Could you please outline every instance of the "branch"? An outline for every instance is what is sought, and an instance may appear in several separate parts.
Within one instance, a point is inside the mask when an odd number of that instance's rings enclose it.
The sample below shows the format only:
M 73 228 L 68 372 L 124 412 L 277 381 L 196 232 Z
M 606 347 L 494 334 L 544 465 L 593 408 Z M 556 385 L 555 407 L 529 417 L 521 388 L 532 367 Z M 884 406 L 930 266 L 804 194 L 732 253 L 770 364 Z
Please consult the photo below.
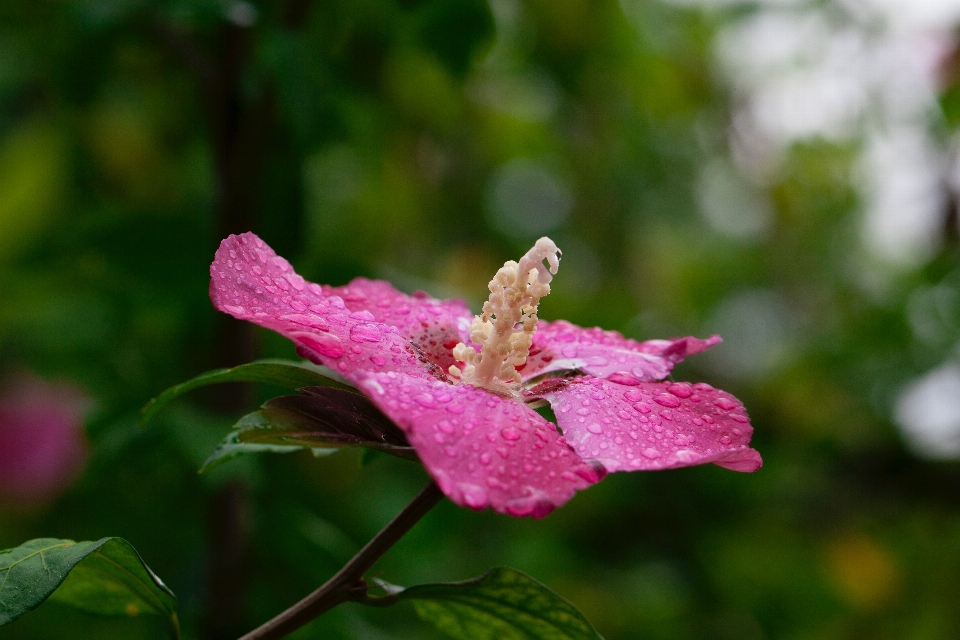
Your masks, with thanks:
M 238 640 L 276 640 L 284 637 L 330 609 L 346 601 L 364 597 L 366 593 L 366 586 L 362 579 L 364 574 L 435 505 L 443 498 L 443 494 L 432 480 L 417 496 L 334 576 L 317 590 L 276 617 L 243 636 Z

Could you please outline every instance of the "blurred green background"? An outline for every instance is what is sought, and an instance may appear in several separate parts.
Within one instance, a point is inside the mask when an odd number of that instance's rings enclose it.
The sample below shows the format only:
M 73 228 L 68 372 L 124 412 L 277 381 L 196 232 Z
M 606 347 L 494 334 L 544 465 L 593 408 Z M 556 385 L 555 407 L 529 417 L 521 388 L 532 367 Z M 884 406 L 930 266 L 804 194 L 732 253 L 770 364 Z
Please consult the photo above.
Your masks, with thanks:
M 197 393 L 145 431 L 135 422 L 138 409 L 161 390 L 204 370 L 266 356 L 296 357 L 283 338 L 217 317 L 207 297 L 208 266 L 226 233 L 254 230 L 312 281 L 339 285 L 358 275 L 389 279 L 403 290 L 464 297 L 477 310 L 494 270 L 548 233 L 564 251 L 563 265 L 540 316 L 615 329 L 637 339 L 721 333 L 727 342 L 677 368 L 676 379 L 704 380 L 738 395 L 750 412 L 765 465 L 757 474 L 737 474 L 711 466 L 656 473 L 614 474 L 540 522 L 440 505 L 376 566 L 373 574 L 400 585 L 467 579 L 496 564 L 522 569 L 576 603 L 607 639 L 944 639 L 960 637 L 960 273 L 954 152 L 960 109 L 954 36 L 960 13 L 956 2 L 846 2 L 660 2 L 653 0 L 297 0 L 252 3 L 214 0 L 5 0 L 0 18 L 0 374 L 70 382 L 89 396 L 87 465 L 64 494 L 41 503 L 8 499 L 0 509 L 0 549 L 37 537 L 126 537 L 179 597 L 186 638 L 233 638 L 281 611 L 324 581 L 412 497 L 427 479 L 416 465 L 384 457 L 361 469 L 356 451 L 317 460 L 305 454 L 241 458 L 201 477 L 195 470 L 235 419 L 278 391 L 264 388 Z M 2 638 L 163 638 L 163 624 L 148 617 L 117 621 L 96 618 L 50 603 L 0 630 Z M 380 610 L 344 605 L 295 634 L 294 638 L 395 639 L 440 637 L 406 607 Z

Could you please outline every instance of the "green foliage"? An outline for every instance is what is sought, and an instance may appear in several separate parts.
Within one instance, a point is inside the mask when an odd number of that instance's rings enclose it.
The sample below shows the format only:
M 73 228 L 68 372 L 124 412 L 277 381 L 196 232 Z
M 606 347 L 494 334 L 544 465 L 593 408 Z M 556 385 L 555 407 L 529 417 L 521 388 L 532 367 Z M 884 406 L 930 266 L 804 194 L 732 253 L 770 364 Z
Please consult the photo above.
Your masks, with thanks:
M 405 435 L 364 397 L 358 394 L 337 389 L 308 387 L 301 390 L 304 394 L 299 396 L 283 396 L 269 400 L 261 410 L 244 416 L 204 463 L 199 472 L 207 471 L 231 458 L 246 454 L 263 452 L 284 453 L 307 449 L 317 457 L 332 454 L 342 447 L 359 446 L 412 460 L 417 460 L 416 453 L 406 441 Z
M 141 411 L 141 422 L 146 425 L 171 402 L 190 391 L 209 385 L 227 382 L 255 382 L 293 389 L 315 385 L 325 385 L 340 388 L 353 388 L 346 381 L 328 368 L 308 362 L 296 362 L 277 359 L 264 359 L 235 367 L 205 372 L 187 381 L 171 387 L 147 403 Z
M 412 600 L 418 615 L 434 624 L 447 635 L 458 640 L 603 640 L 579 610 L 568 601 L 539 582 L 519 571 L 503 567 L 492 569 L 480 577 L 457 583 L 419 585 L 405 589 L 396 596 L 401 600 Z
M 176 597 L 147 566 L 129 543 L 120 538 L 106 538 L 96 541 L 77 542 L 50 538 L 42 538 L 29 541 L 15 548 L 0 551 L 0 625 L 5 625 L 50 598 L 90 613 L 106 616 L 135 616 L 141 614 L 156 614 L 168 619 L 172 637 L 179 638 L 179 624 L 176 612 Z

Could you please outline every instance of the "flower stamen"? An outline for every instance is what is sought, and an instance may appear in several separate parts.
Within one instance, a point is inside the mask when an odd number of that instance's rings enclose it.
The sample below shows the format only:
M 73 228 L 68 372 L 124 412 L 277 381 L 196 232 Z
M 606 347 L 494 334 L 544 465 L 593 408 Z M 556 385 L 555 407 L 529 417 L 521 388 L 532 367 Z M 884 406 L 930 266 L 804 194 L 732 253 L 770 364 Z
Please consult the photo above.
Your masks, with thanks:
M 526 362 L 538 320 L 537 311 L 540 299 L 550 293 L 550 283 L 558 268 L 561 252 L 552 240 L 543 236 L 518 262 L 507 261 L 488 284 L 490 296 L 483 306 L 482 313 L 474 318 L 470 331 L 470 340 L 481 347 L 480 351 L 461 342 L 453 350 L 453 357 L 464 366 L 451 365 L 448 371 L 452 377 L 466 383 L 506 395 L 516 396 L 522 378 L 516 368 Z

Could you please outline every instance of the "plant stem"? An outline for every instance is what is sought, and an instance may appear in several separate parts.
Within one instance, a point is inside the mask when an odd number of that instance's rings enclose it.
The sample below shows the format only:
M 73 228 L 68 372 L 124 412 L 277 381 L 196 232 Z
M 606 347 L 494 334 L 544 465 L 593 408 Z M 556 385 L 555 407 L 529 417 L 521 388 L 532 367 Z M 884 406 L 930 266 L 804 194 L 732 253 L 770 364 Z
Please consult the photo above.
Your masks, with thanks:
M 256 629 L 242 636 L 239 640 L 275 640 L 286 636 L 330 609 L 346 601 L 363 597 L 366 593 L 366 585 L 362 582 L 363 575 L 433 507 L 443 498 L 443 494 L 432 480 L 419 494 L 334 576 L 310 595 Z

